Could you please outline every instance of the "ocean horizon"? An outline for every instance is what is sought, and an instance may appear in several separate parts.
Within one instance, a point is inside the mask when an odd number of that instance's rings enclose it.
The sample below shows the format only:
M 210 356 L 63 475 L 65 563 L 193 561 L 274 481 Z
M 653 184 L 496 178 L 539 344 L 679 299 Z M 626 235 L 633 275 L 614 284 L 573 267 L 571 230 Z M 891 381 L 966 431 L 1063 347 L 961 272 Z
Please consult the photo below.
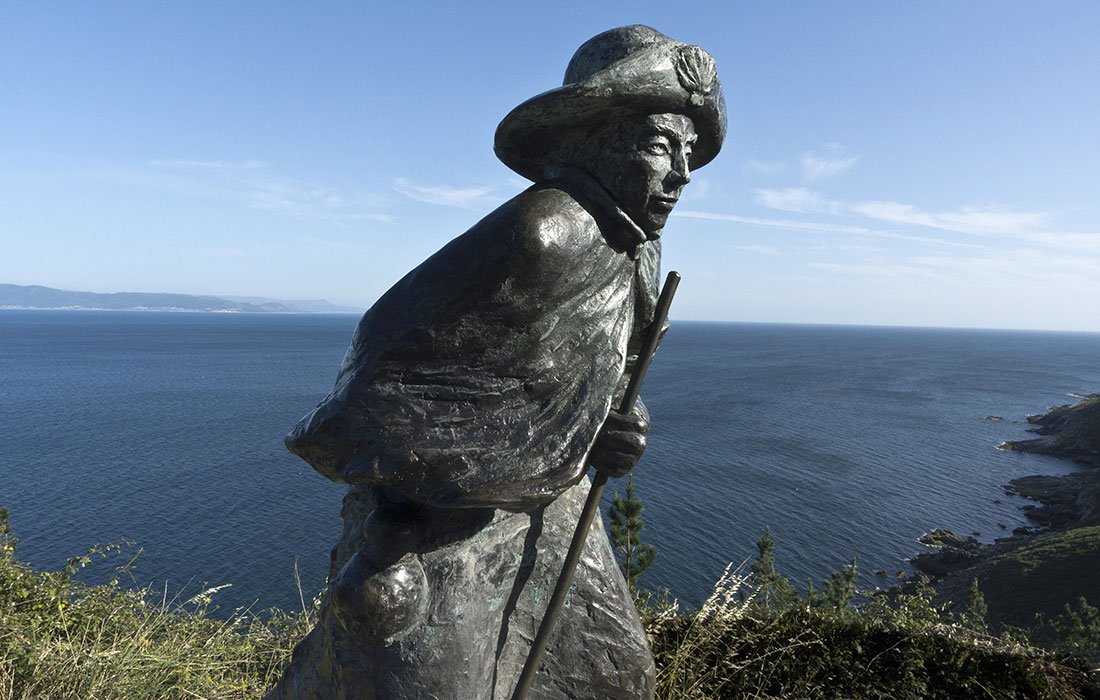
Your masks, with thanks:
M 643 539 L 658 546 L 656 562 L 639 580 L 645 588 L 665 588 L 689 605 L 700 605 L 728 564 L 751 560 L 765 525 L 772 531 L 777 568 L 802 587 L 857 558 L 862 589 L 890 586 L 922 550 L 918 536 L 939 526 L 989 542 L 1029 523 L 1005 485 L 1018 475 L 1071 473 L 1079 467 L 1054 458 L 996 450 L 999 442 L 1029 438 L 1025 418 L 1100 387 L 1100 334 L 1083 332 L 674 321 L 642 390 L 653 419 L 649 447 L 634 473 L 637 495 L 645 502 Z M 331 387 L 358 315 L 189 312 L 0 310 L 0 421 L 9 440 L 0 463 L 0 505 L 9 508 L 20 559 L 38 568 L 55 569 L 93 544 L 132 540 L 143 550 L 135 563 L 133 585 L 195 593 L 201 585 L 233 584 L 214 597 L 225 611 L 241 606 L 297 608 L 296 567 L 307 599 L 322 588 L 330 549 L 339 538 L 342 486 L 330 483 L 284 449 L 281 438 Z M 608 484 L 604 505 L 625 488 L 625 479 Z M 100 562 L 89 577 L 103 575 Z

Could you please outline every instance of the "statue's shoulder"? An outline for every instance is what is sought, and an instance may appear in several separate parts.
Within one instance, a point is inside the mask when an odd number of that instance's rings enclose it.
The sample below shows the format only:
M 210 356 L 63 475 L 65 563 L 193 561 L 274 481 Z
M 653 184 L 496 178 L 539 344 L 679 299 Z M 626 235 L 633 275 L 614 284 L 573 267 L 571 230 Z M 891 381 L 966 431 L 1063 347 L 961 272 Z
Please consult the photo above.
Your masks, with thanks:
M 510 229 L 519 239 L 523 247 L 547 253 L 566 253 L 601 243 L 602 239 L 597 223 L 589 212 L 567 191 L 551 183 L 534 185 L 505 205 Z

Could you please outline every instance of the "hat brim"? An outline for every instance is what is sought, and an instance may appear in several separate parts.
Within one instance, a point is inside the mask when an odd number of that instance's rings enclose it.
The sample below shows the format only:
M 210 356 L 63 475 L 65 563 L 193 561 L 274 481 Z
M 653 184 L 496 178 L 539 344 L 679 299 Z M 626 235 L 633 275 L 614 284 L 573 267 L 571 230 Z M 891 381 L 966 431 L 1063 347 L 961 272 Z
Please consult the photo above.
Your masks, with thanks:
M 680 113 L 692 119 L 698 138 L 689 161 L 690 168 L 695 171 L 710 162 L 719 152 L 726 133 L 726 117 L 723 93 L 717 77 L 707 94 L 689 94 L 680 83 L 668 51 L 654 47 L 595 74 L 584 81 L 568 84 L 533 97 L 516 107 L 501 122 L 496 130 L 494 149 L 498 157 L 512 170 L 535 182 L 543 178 L 547 158 L 567 130 L 593 123 L 605 123 L 633 116 L 664 113 Z

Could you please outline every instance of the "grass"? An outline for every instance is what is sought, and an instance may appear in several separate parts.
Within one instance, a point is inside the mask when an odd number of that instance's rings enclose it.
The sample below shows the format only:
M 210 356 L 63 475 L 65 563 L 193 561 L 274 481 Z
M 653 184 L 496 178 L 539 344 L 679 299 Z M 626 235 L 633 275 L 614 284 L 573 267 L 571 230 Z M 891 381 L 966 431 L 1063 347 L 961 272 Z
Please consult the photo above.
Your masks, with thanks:
M 980 621 L 957 616 L 932 604 L 932 591 L 918 587 L 914 593 L 872 599 L 860 609 L 812 606 L 803 600 L 778 606 L 761 603 L 756 590 L 742 597 L 750 578 L 727 573 L 700 612 L 681 613 L 675 604 L 652 600 L 642 608 L 658 668 L 658 697 L 662 700 L 690 700 L 802 698 L 868 698 L 898 700 L 976 698 L 1066 700 L 1100 698 L 1100 687 L 1080 661 L 1061 657 L 1031 645 L 1021 633 L 991 637 Z
M 704 606 L 698 611 L 681 611 L 676 600 L 652 596 L 641 608 L 658 667 L 658 698 L 665 700 L 816 698 L 992 698 L 1079 699 L 1100 698 L 1100 693 L 1081 666 L 1029 645 L 1023 638 L 990 637 L 980 625 L 963 622 L 933 605 L 928 591 L 870 602 L 858 611 L 795 602 L 778 607 L 764 602 L 740 570 L 727 571 Z M 6 512 L 0 509 L 0 700 L 258 699 L 276 683 L 296 644 L 314 624 L 317 601 L 297 613 L 236 611 L 225 621 L 210 617 L 217 588 L 208 588 L 187 598 L 125 588 L 126 563 L 108 585 L 86 586 L 73 576 L 95 557 L 118 554 L 119 547 L 97 548 L 56 572 L 35 572 L 15 558 L 15 540 L 7 530 Z
M 56 572 L 35 572 L 14 557 L 15 540 L 7 529 L 7 512 L 0 508 L 0 700 L 107 700 L 224 698 L 231 699 L 259 698 L 277 681 L 294 645 L 313 625 L 312 609 L 295 616 L 272 610 L 260 616 L 247 610 L 236 610 L 226 621 L 209 617 L 218 587 L 204 589 L 184 600 L 147 590 L 133 591 L 119 584 L 129 566 L 120 567 L 115 578 L 105 585 L 87 586 L 74 579 L 74 575 L 94 558 L 120 552 L 120 546 L 97 547 Z

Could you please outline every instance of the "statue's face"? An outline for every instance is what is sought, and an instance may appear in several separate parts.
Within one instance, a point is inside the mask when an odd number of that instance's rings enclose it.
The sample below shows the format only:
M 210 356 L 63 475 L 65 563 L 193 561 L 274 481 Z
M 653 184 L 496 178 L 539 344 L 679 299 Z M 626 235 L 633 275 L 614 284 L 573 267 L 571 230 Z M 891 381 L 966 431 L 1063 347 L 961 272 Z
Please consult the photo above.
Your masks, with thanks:
M 659 236 L 684 187 L 690 180 L 688 163 L 696 136 L 692 119 L 679 114 L 669 113 L 649 115 L 626 124 L 619 130 L 611 148 L 603 151 L 595 175 L 610 192 L 626 213 L 652 238 Z

